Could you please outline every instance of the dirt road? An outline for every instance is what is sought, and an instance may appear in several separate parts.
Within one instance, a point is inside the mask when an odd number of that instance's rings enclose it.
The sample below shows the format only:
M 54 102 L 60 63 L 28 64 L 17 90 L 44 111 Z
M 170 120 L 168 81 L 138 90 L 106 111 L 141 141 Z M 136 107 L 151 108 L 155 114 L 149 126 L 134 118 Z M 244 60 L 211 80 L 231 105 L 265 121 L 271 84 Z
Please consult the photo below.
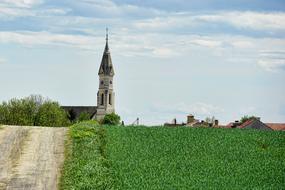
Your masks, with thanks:
M 0 190 L 57 190 L 58 178 L 60 173 L 60 169 L 63 163 L 64 157 L 64 142 L 66 135 L 67 129 L 65 128 L 30 127 L 6 126 L 0 129 Z

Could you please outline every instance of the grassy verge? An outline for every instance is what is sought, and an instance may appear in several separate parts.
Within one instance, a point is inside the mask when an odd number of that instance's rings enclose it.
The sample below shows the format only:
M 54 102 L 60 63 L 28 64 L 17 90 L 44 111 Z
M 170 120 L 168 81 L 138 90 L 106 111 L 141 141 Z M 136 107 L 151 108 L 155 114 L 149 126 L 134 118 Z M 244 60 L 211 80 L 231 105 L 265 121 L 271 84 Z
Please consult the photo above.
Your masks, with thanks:
M 169 128 L 161 127 L 153 128 L 139 127 L 135 128 L 125 127 L 107 127 L 107 133 L 108 140 L 107 147 L 108 159 L 111 161 L 114 172 L 116 189 L 226 189 L 283 189 L 285 186 L 285 133 L 273 131 L 243 130 L 196 128 Z
M 97 122 L 92 121 L 88 121 L 73 125 L 69 131 L 69 139 L 66 143 L 66 157 L 59 186 L 61 190 L 80 189 L 86 189 L 84 190 L 93 189 L 112 189 L 112 182 L 111 173 L 109 167 L 109 163 L 106 157 L 105 148 L 106 144 L 105 137 L 105 130 L 103 127 L 99 126 Z

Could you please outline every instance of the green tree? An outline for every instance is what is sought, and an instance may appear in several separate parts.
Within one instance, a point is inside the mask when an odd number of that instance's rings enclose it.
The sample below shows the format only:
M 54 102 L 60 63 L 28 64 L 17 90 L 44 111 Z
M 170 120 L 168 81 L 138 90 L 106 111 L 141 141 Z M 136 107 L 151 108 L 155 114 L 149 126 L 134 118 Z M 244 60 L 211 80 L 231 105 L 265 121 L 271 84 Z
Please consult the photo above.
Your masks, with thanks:
M 8 116 L 9 114 L 7 104 L 8 103 L 4 102 L 0 105 L 0 124 L 7 124 L 8 122 Z
M 36 126 L 50 126 L 57 127 L 64 126 L 68 126 L 70 123 L 68 119 L 67 114 L 60 106 L 57 102 L 47 101 L 40 106 L 40 107 L 36 116 L 35 123 Z
M 119 125 L 120 123 L 120 116 L 114 113 L 110 113 L 112 114 L 106 114 L 102 121 L 102 124 L 111 125 Z
M 58 103 L 50 100 L 46 99 L 39 95 L 32 95 L 25 98 L 19 99 L 13 98 L 7 102 L 3 102 L 0 106 L 0 123 L 10 125 L 24 125 L 31 126 L 35 125 L 42 126 L 40 125 L 49 126 L 64 126 L 68 125 L 67 115 L 64 110 L 60 107 Z
M 258 119 L 258 117 L 254 116 L 250 116 L 246 115 L 244 116 L 240 119 L 241 124 L 242 123 L 243 123 L 249 120 L 254 119 Z
M 0 109 L 0 122 L 4 124 L 15 125 L 32 125 L 34 124 L 34 120 L 36 113 L 36 105 L 32 100 L 28 98 L 20 99 L 16 99 L 14 98 L 7 102 L 3 102 Z

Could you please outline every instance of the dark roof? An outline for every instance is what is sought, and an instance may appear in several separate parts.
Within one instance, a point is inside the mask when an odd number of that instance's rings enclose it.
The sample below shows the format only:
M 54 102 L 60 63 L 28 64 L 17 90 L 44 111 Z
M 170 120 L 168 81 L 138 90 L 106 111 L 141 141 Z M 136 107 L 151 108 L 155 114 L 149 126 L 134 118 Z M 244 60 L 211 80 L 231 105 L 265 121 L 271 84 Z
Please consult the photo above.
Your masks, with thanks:
M 61 108 L 62 108 L 71 115 L 71 113 L 73 118 L 74 116 L 74 119 L 79 117 L 80 114 L 85 112 L 89 114 L 90 114 L 91 118 L 89 119 L 93 118 L 93 117 L 97 112 L 97 106 L 61 106 Z
M 257 119 L 251 119 L 238 126 L 238 128 L 246 128 L 257 129 L 268 130 L 272 130 L 271 128 L 259 120 Z
M 276 130 L 285 130 L 285 123 L 267 123 L 265 124 L 271 128 L 271 129 Z
M 105 75 L 113 76 L 114 75 L 114 71 L 111 58 L 110 52 L 108 44 L 108 38 L 106 38 L 106 43 L 103 55 L 100 66 L 98 73 L 98 75 L 104 74 Z

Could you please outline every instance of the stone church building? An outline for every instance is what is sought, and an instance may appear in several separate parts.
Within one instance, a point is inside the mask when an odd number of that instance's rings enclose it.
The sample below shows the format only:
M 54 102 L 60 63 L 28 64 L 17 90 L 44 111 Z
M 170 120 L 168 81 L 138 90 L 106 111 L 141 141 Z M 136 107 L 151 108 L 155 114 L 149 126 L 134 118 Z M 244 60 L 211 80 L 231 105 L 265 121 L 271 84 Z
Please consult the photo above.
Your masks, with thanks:
M 69 113 L 70 119 L 70 120 L 74 120 L 79 117 L 81 113 L 88 113 L 92 119 L 100 120 L 104 118 L 105 115 L 111 113 L 115 112 L 115 94 L 113 89 L 113 85 L 114 69 L 112 63 L 112 61 L 109 47 L 108 42 L 108 31 L 106 34 L 106 42 L 104 51 L 98 73 L 99 77 L 99 88 L 97 94 L 97 106 L 62 106 L 63 109 Z

